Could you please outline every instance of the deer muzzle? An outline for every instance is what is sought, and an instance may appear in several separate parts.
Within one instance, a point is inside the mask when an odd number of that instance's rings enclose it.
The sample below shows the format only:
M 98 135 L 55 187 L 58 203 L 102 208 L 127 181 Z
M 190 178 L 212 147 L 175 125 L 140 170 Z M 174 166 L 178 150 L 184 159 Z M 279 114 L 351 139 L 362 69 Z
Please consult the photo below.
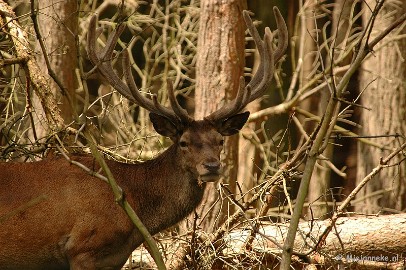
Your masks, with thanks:
M 221 164 L 219 161 L 211 161 L 209 162 L 204 162 L 201 167 L 200 165 L 199 176 L 199 180 L 203 182 L 213 182 L 217 181 L 220 177 L 222 171 Z

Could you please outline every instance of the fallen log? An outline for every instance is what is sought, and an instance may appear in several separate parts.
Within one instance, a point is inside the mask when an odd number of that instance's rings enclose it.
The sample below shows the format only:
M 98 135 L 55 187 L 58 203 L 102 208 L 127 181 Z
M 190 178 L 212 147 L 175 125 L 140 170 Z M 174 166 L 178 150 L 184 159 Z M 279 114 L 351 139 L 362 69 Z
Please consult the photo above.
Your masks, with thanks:
M 317 220 L 301 222 L 296 236 L 294 248 L 295 254 L 293 260 L 295 265 L 306 266 L 318 265 L 325 266 L 343 266 L 353 269 L 406 269 L 406 214 L 393 214 L 395 215 L 373 216 L 343 217 L 339 218 L 328 235 L 322 238 L 322 234 L 331 223 L 329 220 Z M 262 222 L 254 234 L 250 222 L 226 233 L 220 243 L 199 243 L 195 244 L 194 252 L 198 257 L 194 259 L 201 265 L 204 260 L 204 268 L 217 269 L 226 265 L 246 267 L 266 264 L 268 268 L 278 266 L 281 248 L 288 230 L 288 224 Z M 189 240 L 182 239 L 182 246 L 176 241 L 166 240 L 161 242 L 161 246 L 165 249 L 165 260 L 170 261 L 178 260 L 175 246 L 185 248 Z M 146 251 L 136 250 L 132 258 L 134 265 L 142 265 L 141 261 L 151 266 L 151 261 Z M 190 261 L 190 254 L 185 259 Z M 321 244 L 320 239 L 325 239 Z

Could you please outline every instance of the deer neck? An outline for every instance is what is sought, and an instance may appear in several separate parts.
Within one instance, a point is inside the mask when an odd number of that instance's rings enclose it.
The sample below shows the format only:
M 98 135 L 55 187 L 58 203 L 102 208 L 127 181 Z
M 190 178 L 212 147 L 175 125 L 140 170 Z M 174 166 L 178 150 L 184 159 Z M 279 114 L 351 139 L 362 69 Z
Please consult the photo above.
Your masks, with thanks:
M 201 202 L 206 184 L 199 184 L 196 176 L 183 168 L 179 163 L 179 153 L 176 145 L 172 145 L 160 155 L 154 159 L 135 165 L 136 169 L 131 168 L 126 174 L 132 178 L 131 190 L 127 196 L 137 208 L 135 210 L 145 225 L 152 234 L 175 224 L 192 212 L 198 205 Z

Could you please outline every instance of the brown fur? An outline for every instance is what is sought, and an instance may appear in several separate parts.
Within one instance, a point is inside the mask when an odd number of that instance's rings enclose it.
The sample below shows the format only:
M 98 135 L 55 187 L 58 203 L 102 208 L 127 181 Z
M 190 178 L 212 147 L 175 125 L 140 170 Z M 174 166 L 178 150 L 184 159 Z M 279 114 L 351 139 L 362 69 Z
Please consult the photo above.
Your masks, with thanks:
M 54 157 L 42 161 L 30 163 L 0 163 L 0 217 L 4 218 L 0 225 L 0 269 L 120 269 L 132 251 L 144 241 L 123 210 L 115 202 L 109 185 L 103 181 L 86 173 L 83 169 L 71 164 L 64 157 Z M 173 138 L 175 143 L 155 159 L 139 164 L 126 164 L 113 161 L 107 162 L 118 183 L 123 190 L 127 199 L 150 232 L 154 234 L 178 222 L 191 212 L 200 203 L 206 183 L 198 184 L 199 175 L 205 174 L 205 162 L 219 162 L 222 142 L 222 136 L 207 120 L 193 122 L 177 136 Z M 95 171 L 99 169 L 92 156 L 75 156 L 71 157 Z M 188 145 L 180 147 L 180 141 L 184 142 Z M 38 201 L 32 205 L 33 199 Z

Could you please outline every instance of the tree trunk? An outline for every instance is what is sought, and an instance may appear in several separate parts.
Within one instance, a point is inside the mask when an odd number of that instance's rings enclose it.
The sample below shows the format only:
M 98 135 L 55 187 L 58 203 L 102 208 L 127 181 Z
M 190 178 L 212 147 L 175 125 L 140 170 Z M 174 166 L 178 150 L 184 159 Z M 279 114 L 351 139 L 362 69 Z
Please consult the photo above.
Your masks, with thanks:
M 406 135 L 406 89 L 405 85 L 406 75 L 406 39 L 391 40 L 396 34 L 396 32 L 390 34 L 376 46 L 376 49 L 363 64 L 359 79 L 360 83 L 360 90 L 364 91 L 361 98 L 361 105 L 371 109 L 362 111 L 361 120 L 362 127 L 358 134 L 366 136 L 390 136 L 371 139 L 382 145 L 381 149 L 362 143 L 358 143 L 358 160 L 357 177 L 358 181 L 371 171 L 373 167 L 380 162 L 380 158 L 389 150 L 399 145 L 399 139 L 395 134 Z M 387 209 L 395 209 L 403 212 L 406 207 L 406 162 L 398 165 L 386 168 L 358 194 L 358 199 L 362 199 L 361 203 L 356 205 L 356 210 L 365 213 L 375 213 Z M 376 18 L 374 30 L 371 35 L 371 40 L 398 17 L 406 12 L 406 2 L 392 1 L 387 1 Z M 371 15 L 367 7 L 373 5 L 376 1 L 369 0 L 364 3 L 365 11 L 363 19 L 365 25 Z M 404 26 L 401 35 L 406 33 Z
M 22 59 L 24 63 L 22 66 L 27 77 L 27 84 L 32 88 L 34 93 L 39 97 L 38 106 L 39 110 L 42 112 L 43 121 L 45 128 L 53 132 L 60 131 L 63 127 L 63 120 L 60 114 L 60 111 L 56 104 L 54 96 L 51 90 L 50 90 L 48 82 L 41 72 L 40 67 L 30 47 L 30 43 L 26 31 L 22 29 L 12 8 L 6 3 L 0 0 L 0 11 L 4 13 L 5 23 L 0 18 L 0 25 L 9 32 L 12 39 L 16 57 Z
M 244 48 L 244 38 L 245 24 L 242 17 L 242 12 L 245 8 L 246 4 L 244 0 L 202 0 L 201 5 L 196 70 L 196 93 L 195 97 L 196 103 L 195 118 L 200 119 L 219 108 L 226 102 L 233 99 L 237 93 L 238 87 L 239 77 L 243 75 L 243 70 L 245 61 Z M 218 192 L 215 185 L 209 185 L 204 196 L 202 205 L 197 211 L 200 217 L 204 217 L 201 225 L 205 231 L 211 232 L 217 224 L 223 220 L 224 214 L 232 210 L 227 200 L 224 206 L 222 200 L 218 201 Z M 224 166 L 225 170 L 222 183 L 227 185 L 231 191 L 235 191 L 238 171 L 238 136 L 227 138 L 225 145 Z
M 40 0 L 38 4 L 38 23 L 49 61 L 50 66 L 61 83 L 64 89 L 61 89 L 49 75 L 49 84 L 61 110 L 61 114 L 66 124 L 70 123 L 73 119 L 73 106 L 77 105 L 75 101 L 75 91 L 77 87 L 77 80 L 75 71 L 78 66 L 77 55 L 76 37 L 78 34 L 78 8 L 76 0 L 61 1 L 51 0 Z M 44 135 L 47 128 L 43 117 L 41 104 L 34 95 L 33 105 L 36 112 L 36 126 L 36 131 L 40 137 Z M 36 50 L 38 50 L 40 56 L 38 60 L 44 74 L 49 74 L 43 53 L 38 43 Z M 70 96 L 73 104 L 69 104 L 67 97 L 61 93 L 64 92 Z

